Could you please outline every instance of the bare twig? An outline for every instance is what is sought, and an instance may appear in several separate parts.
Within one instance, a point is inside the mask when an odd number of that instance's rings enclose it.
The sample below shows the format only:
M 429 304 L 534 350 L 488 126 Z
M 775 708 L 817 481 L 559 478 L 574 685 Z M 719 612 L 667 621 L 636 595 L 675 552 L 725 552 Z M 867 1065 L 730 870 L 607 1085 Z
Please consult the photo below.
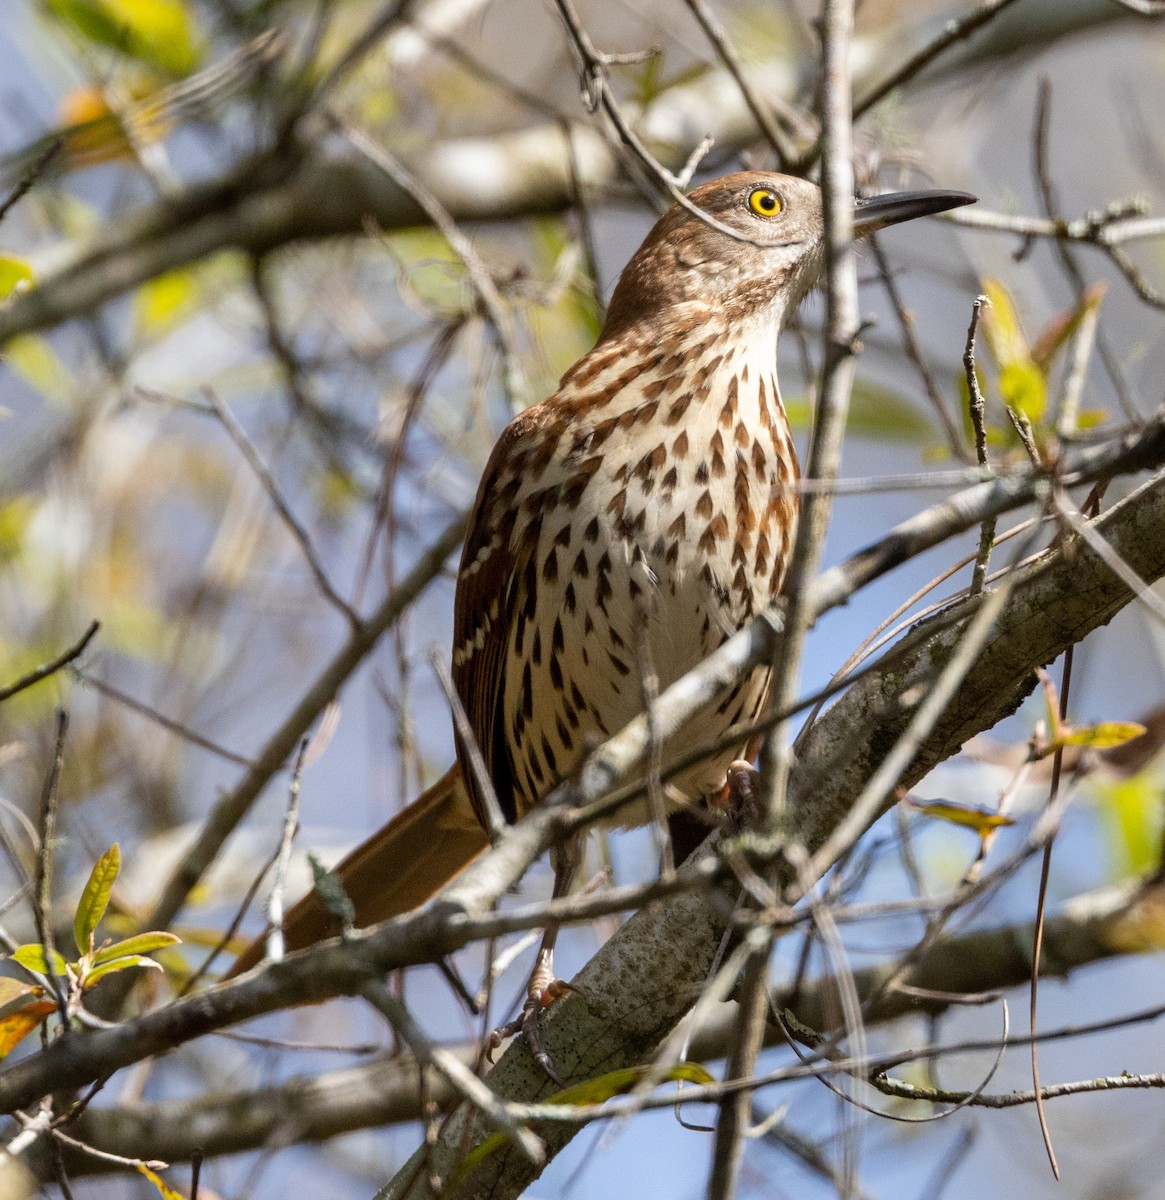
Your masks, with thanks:
M 885 79 L 865 93 L 854 106 L 852 119 L 857 120 L 894 90 L 910 80 L 936 60 L 945 50 L 968 37 L 991 21 L 1016 0 L 986 0 L 979 7 L 947 23 L 939 36 L 915 53 Z
M 293 842 L 298 829 L 299 797 L 304 758 L 309 740 L 306 736 L 301 742 L 292 771 L 287 804 L 279 846 L 276 854 L 274 875 L 267 906 L 267 917 L 269 928 L 266 944 L 266 956 L 272 961 L 280 961 L 284 954 L 283 920 L 284 914 L 284 891 Z
M 33 911 L 37 936 L 43 949 L 45 964 L 45 977 L 50 995 L 55 998 L 61 1023 L 59 1033 L 62 1037 L 69 1032 L 69 1008 L 68 981 L 57 976 L 53 961 L 55 951 L 52 914 L 53 855 L 55 851 L 58 790 L 63 763 L 64 744 L 69 724 L 68 714 L 62 709 L 58 709 L 54 748 L 51 764 L 42 789 L 40 812 L 40 846 L 34 882 Z
M 913 313 L 906 307 L 893 272 L 877 234 L 867 238 L 879 270 L 880 281 L 896 313 L 905 351 L 918 374 L 933 410 L 944 430 L 951 453 L 958 459 L 969 461 L 964 435 L 948 411 L 933 375 L 926 362 L 915 329 Z
M 493 1126 L 503 1131 L 530 1162 L 539 1165 L 545 1162 L 545 1148 L 541 1140 L 529 1129 L 511 1117 L 504 1102 L 496 1096 L 485 1083 L 472 1073 L 458 1057 L 432 1043 L 403 1004 L 383 984 L 371 982 L 362 989 L 362 996 L 385 1017 L 419 1062 L 432 1067 Z
M 757 94 L 745 76 L 739 57 L 726 32 L 704 0 L 683 0 L 715 49 L 724 66 L 736 83 L 759 129 L 767 140 L 776 158 L 779 169 L 784 169 L 793 157 L 793 148 L 785 134 L 773 118 L 770 108 Z M 804 120 L 797 123 L 803 127 Z
M 80 658 L 100 628 L 100 622 L 93 620 L 81 638 L 72 646 L 56 658 L 37 667 L 12 683 L 0 689 L 0 703 L 49 677 Z
M 979 385 L 975 361 L 975 341 L 982 308 L 988 302 L 987 297 L 980 295 L 974 302 L 963 359 L 964 368 L 968 391 L 970 415 L 974 432 L 976 459 L 981 466 L 988 466 L 985 406 Z M 982 591 L 987 577 L 996 530 L 996 520 L 992 516 L 983 523 L 970 586 L 970 594 L 976 594 Z
M 329 603 L 344 615 L 354 630 L 360 626 L 360 616 L 333 588 L 305 530 L 293 513 L 289 504 L 251 439 L 225 403 L 221 400 L 213 389 L 205 388 L 204 393 L 218 418 L 258 479 L 273 506 L 298 546 L 321 593 Z
M 295 707 L 255 757 L 253 765 L 235 787 L 225 794 L 213 809 L 197 841 L 169 879 L 143 927 L 167 929 L 188 896 L 267 783 L 281 769 L 307 731 L 386 630 L 440 572 L 449 556 L 461 543 L 467 518 L 464 514 L 454 519 L 437 537 L 398 586 L 382 602 L 377 611 L 353 630 L 343 647 L 323 669 Z

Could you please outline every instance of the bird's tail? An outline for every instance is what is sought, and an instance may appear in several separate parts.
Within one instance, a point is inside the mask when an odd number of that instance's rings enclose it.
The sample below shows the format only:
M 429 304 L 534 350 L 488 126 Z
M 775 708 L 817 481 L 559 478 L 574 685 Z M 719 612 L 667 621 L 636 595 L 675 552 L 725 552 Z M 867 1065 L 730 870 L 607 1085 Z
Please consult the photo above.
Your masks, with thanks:
M 473 811 L 459 767 L 455 764 L 442 778 L 351 853 L 334 869 L 355 909 L 355 926 L 362 927 L 388 919 L 423 904 L 489 845 L 487 838 Z M 335 922 L 314 890 L 299 900 L 287 913 L 283 923 L 285 948 L 288 952 L 304 948 L 339 932 Z M 264 938 L 253 941 L 239 956 L 225 977 L 229 979 L 253 967 L 264 955 Z

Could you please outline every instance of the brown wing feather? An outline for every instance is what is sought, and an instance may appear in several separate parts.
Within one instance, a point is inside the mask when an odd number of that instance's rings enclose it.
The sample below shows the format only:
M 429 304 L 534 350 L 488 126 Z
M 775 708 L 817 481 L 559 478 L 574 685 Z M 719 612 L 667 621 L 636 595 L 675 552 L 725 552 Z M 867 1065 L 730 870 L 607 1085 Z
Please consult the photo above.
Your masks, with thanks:
M 519 447 L 537 410 L 530 409 L 511 422 L 496 445 L 482 477 L 462 555 L 455 598 L 452 677 L 506 820 L 517 819 L 512 768 L 503 722 L 504 671 L 516 600 L 515 593 L 523 565 L 515 561 L 510 539 L 524 456 Z M 473 807 L 484 828 L 488 827 L 485 806 L 460 737 L 456 749 Z

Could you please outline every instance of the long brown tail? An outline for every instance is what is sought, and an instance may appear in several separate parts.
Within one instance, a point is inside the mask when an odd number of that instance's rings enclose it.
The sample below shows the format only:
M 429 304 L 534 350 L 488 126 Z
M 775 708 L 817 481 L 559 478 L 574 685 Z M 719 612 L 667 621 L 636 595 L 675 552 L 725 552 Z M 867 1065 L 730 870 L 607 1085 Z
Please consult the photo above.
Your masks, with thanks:
M 403 913 L 425 902 L 486 848 L 489 840 L 473 812 L 458 766 L 454 765 L 441 779 L 351 853 L 335 869 L 355 908 L 355 926 L 364 927 Z M 302 949 L 337 933 L 336 922 L 327 911 L 315 890 L 302 897 L 287 913 L 282 927 L 287 951 Z M 264 938 L 253 941 L 238 957 L 225 978 L 231 978 L 253 967 L 264 955 Z

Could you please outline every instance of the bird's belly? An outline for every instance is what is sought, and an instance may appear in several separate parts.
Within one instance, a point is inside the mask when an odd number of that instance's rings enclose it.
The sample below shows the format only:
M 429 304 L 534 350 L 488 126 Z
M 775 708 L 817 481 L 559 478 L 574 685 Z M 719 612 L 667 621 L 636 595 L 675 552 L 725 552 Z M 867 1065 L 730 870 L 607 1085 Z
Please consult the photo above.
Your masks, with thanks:
M 625 465 L 626 486 L 616 492 L 591 485 L 568 523 L 541 528 L 535 557 L 539 594 L 533 637 L 528 630 L 506 670 L 505 698 L 519 810 L 535 803 L 575 768 L 589 747 L 613 734 L 644 710 L 646 693 L 661 691 L 693 668 L 770 602 L 779 586 L 797 512 L 787 475 L 776 470 L 777 448 L 770 445 L 768 455 L 731 454 L 676 474 L 676 487 L 664 488 Z M 664 775 L 682 757 L 718 741 L 734 725 L 751 721 L 765 702 L 768 671 L 757 671 L 664 743 L 660 759 Z M 744 751 L 744 738 L 667 778 L 670 799 L 695 803 L 722 790 L 727 765 Z M 645 803 L 619 814 L 619 823 L 638 824 L 650 817 Z

